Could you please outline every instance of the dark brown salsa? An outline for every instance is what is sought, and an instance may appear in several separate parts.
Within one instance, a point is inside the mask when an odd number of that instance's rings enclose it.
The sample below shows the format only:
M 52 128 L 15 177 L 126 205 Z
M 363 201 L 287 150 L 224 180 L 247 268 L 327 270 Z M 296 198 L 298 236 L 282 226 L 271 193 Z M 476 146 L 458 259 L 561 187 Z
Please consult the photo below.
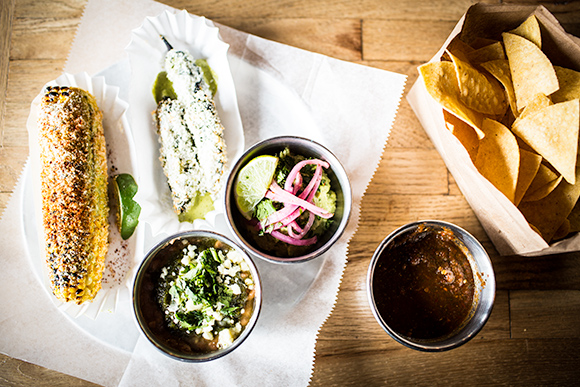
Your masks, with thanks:
M 397 236 L 390 245 L 383 250 L 377 261 L 373 281 L 373 291 L 377 310 L 387 324 L 397 333 L 410 338 L 424 340 L 438 339 L 448 336 L 460 327 L 469 318 L 474 300 L 474 276 L 469 262 L 457 239 L 450 229 L 436 228 L 422 225 L 416 229 Z

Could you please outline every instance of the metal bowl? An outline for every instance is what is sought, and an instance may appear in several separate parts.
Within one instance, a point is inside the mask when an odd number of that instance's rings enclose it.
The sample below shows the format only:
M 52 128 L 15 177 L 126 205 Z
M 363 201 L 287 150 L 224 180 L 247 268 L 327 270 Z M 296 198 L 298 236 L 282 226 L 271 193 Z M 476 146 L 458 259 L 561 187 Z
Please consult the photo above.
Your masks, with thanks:
M 349 219 L 352 202 L 352 197 L 349 179 L 343 167 L 335 155 L 321 145 L 309 139 L 291 136 L 282 136 L 268 139 L 252 146 L 243 154 L 233 167 L 226 184 L 225 203 L 225 211 L 230 229 L 238 241 L 254 255 L 264 260 L 276 263 L 295 263 L 309 261 L 323 254 L 338 240 L 344 231 Z M 330 167 L 325 170 L 331 181 L 331 187 L 337 194 L 337 205 L 331 226 L 312 248 L 302 255 L 289 257 L 280 256 L 260 248 L 253 240 L 249 233 L 246 219 L 239 213 L 235 201 L 235 182 L 239 171 L 252 159 L 261 155 L 275 155 L 287 147 L 294 154 L 321 159 L 329 163 Z
M 226 355 L 238 347 L 250 334 L 256 324 L 261 308 L 262 298 L 261 283 L 258 271 L 255 264 L 245 251 L 229 239 L 217 233 L 206 231 L 187 231 L 168 237 L 150 250 L 145 257 L 137 271 L 133 287 L 133 306 L 135 318 L 141 331 L 149 341 L 160 351 L 171 358 L 186 362 L 204 362 L 216 359 Z M 188 350 L 183 345 L 182 337 L 167 327 L 162 309 L 157 302 L 155 295 L 157 284 L 162 268 L 177 255 L 185 245 L 185 243 L 196 244 L 204 241 L 219 242 L 237 251 L 247 263 L 254 281 L 254 306 L 251 318 L 241 333 L 228 347 L 205 353 Z
M 377 248 L 370 263 L 367 276 L 367 294 L 372 311 L 380 326 L 396 341 L 412 349 L 432 352 L 449 350 L 463 345 L 475 336 L 483 327 L 487 321 L 494 305 L 495 293 L 495 278 L 492 264 L 486 251 L 474 237 L 462 228 L 447 222 L 428 220 L 410 223 L 399 228 L 386 237 Z M 373 284 L 379 262 L 394 258 L 383 252 L 406 235 L 423 230 L 419 227 L 427 227 L 436 230 L 450 230 L 454 236 L 454 242 L 463 252 L 466 256 L 473 274 L 474 284 L 474 291 L 473 302 L 468 316 L 459 327 L 449 334 L 440 337 L 427 339 L 418 339 L 404 335 L 393 329 L 379 311 L 377 301 L 383 296 Z M 392 306 L 387 303 L 389 308 Z

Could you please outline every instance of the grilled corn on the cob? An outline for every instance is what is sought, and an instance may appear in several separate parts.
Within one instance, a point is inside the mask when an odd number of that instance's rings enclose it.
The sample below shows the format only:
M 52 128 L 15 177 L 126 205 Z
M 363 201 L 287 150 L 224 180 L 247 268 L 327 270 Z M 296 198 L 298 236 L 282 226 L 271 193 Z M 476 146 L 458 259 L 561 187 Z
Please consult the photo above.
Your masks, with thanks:
M 102 115 L 93 96 L 78 87 L 47 87 L 41 103 L 41 111 L 38 123 L 39 127 L 42 209 L 47 266 L 53 292 L 60 301 L 80 303 L 93 299 L 101 287 L 105 259 L 108 248 L 108 211 L 106 147 L 102 123 Z
M 210 88 L 203 76 L 203 72 L 189 53 L 170 49 L 165 58 L 165 70 L 178 99 L 165 99 L 159 102 L 155 115 L 160 144 L 161 162 L 171 190 L 174 208 L 181 221 L 202 217 L 209 209 L 197 209 L 194 207 L 207 205 L 208 199 L 213 199 L 222 187 L 226 160 L 226 149 L 223 134 L 224 129 L 219 119 Z

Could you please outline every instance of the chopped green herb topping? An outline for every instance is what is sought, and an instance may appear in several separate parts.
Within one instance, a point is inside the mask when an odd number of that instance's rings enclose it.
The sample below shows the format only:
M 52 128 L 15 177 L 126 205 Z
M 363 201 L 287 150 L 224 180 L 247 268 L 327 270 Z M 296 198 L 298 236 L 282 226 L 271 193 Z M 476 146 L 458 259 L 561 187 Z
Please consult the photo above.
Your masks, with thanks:
M 241 332 L 243 328 L 240 320 L 253 296 L 254 283 L 247 262 L 234 250 L 223 250 L 211 247 L 198 251 L 198 247 L 190 243 L 172 263 L 162 269 L 158 291 L 158 300 L 164 311 L 167 322 L 171 328 L 200 336 L 209 341 L 217 341 L 217 347 L 221 348 L 228 347 Z

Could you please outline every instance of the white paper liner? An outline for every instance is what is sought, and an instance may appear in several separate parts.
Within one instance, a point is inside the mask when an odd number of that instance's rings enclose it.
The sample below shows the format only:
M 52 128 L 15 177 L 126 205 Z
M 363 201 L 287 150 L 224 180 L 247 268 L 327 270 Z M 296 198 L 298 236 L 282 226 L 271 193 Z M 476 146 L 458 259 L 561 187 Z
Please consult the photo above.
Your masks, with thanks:
M 92 77 L 85 73 L 73 74 L 64 73 L 57 79 L 47 83 L 32 102 L 27 125 L 29 136 L 30 162 L 25 174 L 25 189 L 23 189 L 22 212 L 29 258 L 32 262 L 33 267 L 37 268 L 36 273 L 54 304 L 58 309 L 75 318 L 83 315 L 94 319 L 102 312 L 115 313 L 119 297 L 129 295 L 129 287 L 135 262 L 136 249 L 138 244 L 138 232 L 126 241 L 121 238 L 116 223 L 116 213 L 111 209 L 109 216 L 109 246 L 102 283 L 102 288 L 92 302 L 86 302 L 81 305 L 61 302 L 52 294 L 45 261 L 44 237 L 41 210 L 40 177 L 40 155 L 37 123 L 41 99 L 47 86 L 67 86 L 83 88 L 94 96 L 103 114 L 103 123 L 107 148 L 107 162 L 109 178 L 116 173 L 128 173 L 138 179 L 134 161 L 135 152 L 130 129 L 125 113 L 128 107 L 127 103 L 118 97 L 119 87 L 107 85 L 103 76 Z
M 206 59 L 208 63 L 216 75 L 218 90 L 214 98 L 220 119 L 225 129 L 224 135 L 228 160 L 224 177 L 228 173 L 236 159 L 240 157 L 244 148 L 244 135 L 238 107 L 236 92 L 227 58 L 228 44 L 221 40 L 218 29 L 209 21 L 202 17 L 195 17 L 184 11 L 174 13 L 166 11 L 155 17 L 147 17 L 140 27 L 132 31 L 132 39 L 126 50 L 129 55 L 131 74 L 129 97 L 131 116 L 135 145 L 139 151 L 137 157 L 141 176 L 139 192 L 136 199 L 142 206 L 141 220 L 151 227 L 153 235 L 170 234 L 191 229 L 209 228 L 215 221 L 215 216 L 223 212 L 223 202 L 224 186 L 220 191 L 214 203 L 215 210 L 208 213 L 205 218 L 196 220 L 192 223 L 179 221 L 172 207 L 171 194 L 159 160 L 159 143 L 152 117 L 156 104 L 152 94 L 152 88 L 157 75 L 163 68 L 163 61 L 167 48 L 159 35 L 163 35 L 175 49 L 186 50 L 197 59 Z

